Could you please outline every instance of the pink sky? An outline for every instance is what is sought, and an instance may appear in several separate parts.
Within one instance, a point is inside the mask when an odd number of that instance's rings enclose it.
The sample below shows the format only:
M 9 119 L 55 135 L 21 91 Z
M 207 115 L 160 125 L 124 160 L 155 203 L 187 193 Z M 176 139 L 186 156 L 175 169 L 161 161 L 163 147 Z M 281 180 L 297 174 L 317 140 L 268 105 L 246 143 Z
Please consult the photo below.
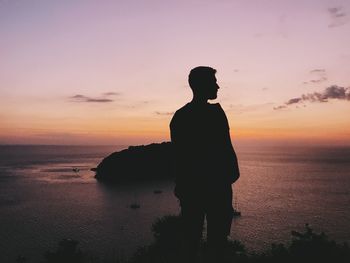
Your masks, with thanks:
M 221 88 L 216 102 L 220 102 L 229 117 L 233 141 L 271 141 L 349 144 L 350 138 L 350 1 L 299 0 L 208 1 L 6 1 L 0 2 L 0 93 L 2 100 L 0 108 L 0 144 L 135 144 L 169 140 L 168 125 L 173 112 L 191 99 L 191 93 L 187 83 L 187 75 L 191 68 L 200 65 L 210 65 L 218 70 L 217 77 Z M 320 94 L 322 100 L 316 100 L 306 94 Z M 295 103 L 286 103 L 297 98 L 305 98 Z

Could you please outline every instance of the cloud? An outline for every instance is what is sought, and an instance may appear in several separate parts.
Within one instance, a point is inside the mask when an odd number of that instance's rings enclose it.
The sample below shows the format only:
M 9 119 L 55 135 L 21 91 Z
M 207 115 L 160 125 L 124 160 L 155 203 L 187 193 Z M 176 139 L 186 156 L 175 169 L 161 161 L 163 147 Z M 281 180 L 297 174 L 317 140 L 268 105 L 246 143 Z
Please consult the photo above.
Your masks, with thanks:
M 317 84 L 328 80 L 327 76 L 326 71 L 325 69 L 314 69 L 309 72 L 312 76 L 314 78 L 308 81 L 310 82 L 304 82 L 304 84 L 313 83 L 313 84 Z
M 320 83 L 326 81 L 327 81 L 327 77 L 322 77 L 318 79 L 313 79 L 308 82 L 315 83 Z
M 338 86 L 337 85 L 333 85 L 328 87 L 322 92 L 316 92 L 305 94 L 303 94 L 299 97 L 290 99 L 283 105 L 276 107 L 273 109 L 277 110 L 285 108 L 290 105 L 297 104 L 304 102 L 320 102 L 324 103 L 329 101 L 330 99 L 350 101 L 350 87 L 347 88 Z
M 174 115 L 174 112 L 165 112 L 155 111 L 155 114 L 158 115 L 164 115 L 165 116 Z
M 98 97 L 91 97 L 79 94 L 69 97 L 70 101 L 75 102 L 85 102 L 100 103 L 104 103 L 113 102 L 114 100 L 109 98 L 110 96 L 114 96 L 119 95 L 119 93 L 113 92 L 105 92 L 107 93 L 103 93 L 102 96 Z
M 288 107 L 285 105 L 281 105 L 273 108 L 275 110 L 280 110 Z
M 350 100 L 350 88 L 348 88 L 340 87 L 336 85 L 333 85 L 327 88 L 326 89 L 323 95 L 323 98 L 328 99 L 341 99 Z
M 125 107 L 123 108 L 134 109 L 142 109 L 155 102 L 153 101 L 143 100 L 145 101 L 130 101 L 122 107 Z
M 326 70 L 324 69 L 314 69 L 309 72 L 311 73 L 326 73 Z
M 101 103 L 106 102 L 112 102 L 115 100 L 100 98 L 88 98 L 87 97 L 86 102 L 103 102 Z
M 328 14 L 330 15 L 331 21 L 331 23 L 327 26 L 331 28 L 332 28 L 344 25 L 345 24 L 348 22 L 347 15 L 344 11 L 342 7 L 331 7 L 333 8 L 328 8 Z
M 295 103 L 298 103 L 303 99 L 301 98 L 293 98 L 291 99 L 284 104 L 288 105 L 293 104 Z

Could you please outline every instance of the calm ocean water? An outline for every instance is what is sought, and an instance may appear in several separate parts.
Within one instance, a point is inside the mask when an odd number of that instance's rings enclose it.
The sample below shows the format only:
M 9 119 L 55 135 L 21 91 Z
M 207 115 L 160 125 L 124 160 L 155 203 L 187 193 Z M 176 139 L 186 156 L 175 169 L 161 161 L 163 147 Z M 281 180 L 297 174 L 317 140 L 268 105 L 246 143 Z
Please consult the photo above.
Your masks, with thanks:
M 90 146 L 0 146 L 0 262 L 15 262 L 18 255 L 25 255 L 31 262 L 40 259 L 46 249 L 55 248 L 61 238 L 72 238 L 80 241 L 80 247 L 102 258 L 113 258 L 130 255 L 138 246 L 146 245 L 152 242 L 151 225 L 157 217 L 179 213 L 178 202 L 173 195 L 173 183 L 167 181 L 155 183 L 133 184 L 111 187 L 95 182 L 94 173 L 88 169 L 96 166 L 103 157 L 124 147 Z M 302 230 L 307 222 L 316 230 L 325 231 L 332 238 L 338 241 L 350 241 L 350 147 L 283 147 L 247 148 L 236 148 L 239 159 L 242 177 L 234 186 L 234 194 L 243 216 L 233 220 L 231 237 L 244 243 L 248 249 L 258 251 L 263 249 L 273 242 L 286 242 L 290 237 L 290 230 Z M 130 209 L 129 205 L 136 202 L 140 204 L 140 209 Z M 162 194 L 154 194 L 153 190 L 162 190 Z M 79 172 L 74 172 L 72 168 L 80 168 Z

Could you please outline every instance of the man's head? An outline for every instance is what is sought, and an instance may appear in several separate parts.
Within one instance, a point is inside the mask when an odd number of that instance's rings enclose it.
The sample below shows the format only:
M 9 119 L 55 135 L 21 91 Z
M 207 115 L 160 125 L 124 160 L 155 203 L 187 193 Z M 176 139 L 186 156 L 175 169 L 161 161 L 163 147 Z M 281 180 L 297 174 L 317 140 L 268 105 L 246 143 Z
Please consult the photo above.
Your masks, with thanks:
M 194 68 L 191 70 L 188 78 L 189 84 L 193 92 L 194 96 L 200 97 L 206 99 L 216 99 L 217 97 L 217 92 L 220 87 L 218 86 L 217 81 L 215 76 L 216 72 L 216 70 L 210 67 L 204 66 L 201 66 Z

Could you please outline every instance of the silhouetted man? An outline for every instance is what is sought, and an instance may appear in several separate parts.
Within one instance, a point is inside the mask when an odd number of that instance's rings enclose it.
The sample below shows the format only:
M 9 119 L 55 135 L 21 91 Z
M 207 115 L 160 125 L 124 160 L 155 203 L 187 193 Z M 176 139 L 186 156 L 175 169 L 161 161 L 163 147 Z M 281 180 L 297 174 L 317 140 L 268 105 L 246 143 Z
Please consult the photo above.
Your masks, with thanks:
M 239 178 L 239 170 L 236 155 L 231 142 L 227 118 L 219 103 L 209 105 L 208 100 L 216 99 L 219 87 L 215 76 L 216 70 L 210 67 L 201 66 L 192 69 L 189 75 L 189 84 L 193 92 L 193 100 L 175 112 L 170 124 L 171 138 L 175 152 L 176 183 L 175 194 L 180 202 L 183 227 L 183 256 L 190 262 L 194 261 L 197 253 L 200 240 L 202 236 L 202 232 L 205 216 L 207 221 L 207 235 L 208 247 L 214 256 L 220 256 L 229 234 L 233 215 L 232 200 L 232 191 L 231 184 Z

